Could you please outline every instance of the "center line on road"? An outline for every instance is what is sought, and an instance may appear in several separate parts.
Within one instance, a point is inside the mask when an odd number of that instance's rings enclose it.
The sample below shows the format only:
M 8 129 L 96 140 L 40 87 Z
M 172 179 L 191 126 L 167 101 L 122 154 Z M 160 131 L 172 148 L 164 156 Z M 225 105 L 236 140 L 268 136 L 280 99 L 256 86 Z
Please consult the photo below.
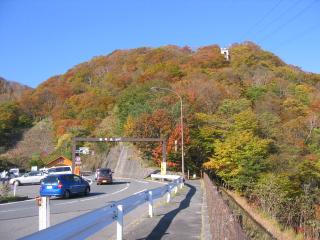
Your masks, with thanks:
M 4 203 L 0 204 L 0 206 L 7 205 L 17 204 L 26 202 L 31 201 L 35 201 L 35 199 L 28 199 L 30 200 L 16 201 L 17 202 Z
M 124 191 L 129 188 L 130 184 L 128 183 L 127 183 L 125 188 L 122 189 L 112 193 L 106 194 L 104 194 L 100 196 L 94 197 L 78 200 L 73 201 L 69 202 L 67 202 L 55 204 L 53 205 L 62 205 L 71 204 L 77 202 L 82 202 L 96 199 L 108 196 L 109 195 L 113 195 L 118 193 Z
M 127 183 L 125 188 L 115 192 L 111 193 L 110 195 L 116 194 L 125 190 L 128 189 L 130 184 L 128 183 Z M 107 193 L 107 195 L 108 195 L 108 194 Z
M 149 184 L 149 182 L 140 180 L 135 180 L 135 181 L 140 183 Z
M 148 190 L 146 189 L 144 189 L 135 193 L 133 194 L 137 194 Z
M 27 208 L 20 208 L 16 209 L 4 210 L 0 211 L 0 213 L 13 212 L 27 209 L 31 209 L 29 207 Z

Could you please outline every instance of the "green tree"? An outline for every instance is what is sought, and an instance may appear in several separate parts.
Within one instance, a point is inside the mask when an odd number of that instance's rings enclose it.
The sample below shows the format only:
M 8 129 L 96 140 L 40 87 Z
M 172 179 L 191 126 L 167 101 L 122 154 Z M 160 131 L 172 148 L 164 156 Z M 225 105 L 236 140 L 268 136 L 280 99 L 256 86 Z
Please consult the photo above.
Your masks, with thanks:
M 33 153 L 31 159 L 29 161 L 29 167 L 35 166 L 42 167 L 45 165 L 42 159 L 41 160 L 41 155 L 38 153 Z
M 216 141 L 214 145 L 215 153 L 213 157 L 203 165 L 207 168 L 215 171 L 217 175 L 234 188 L 243 192 L 250 192 L 254 186 L 259 174 L 266 168 L 264 160 L 268 155 L 270 140 L 261 139 L 249 131 L 232 132 L 224 141 Z

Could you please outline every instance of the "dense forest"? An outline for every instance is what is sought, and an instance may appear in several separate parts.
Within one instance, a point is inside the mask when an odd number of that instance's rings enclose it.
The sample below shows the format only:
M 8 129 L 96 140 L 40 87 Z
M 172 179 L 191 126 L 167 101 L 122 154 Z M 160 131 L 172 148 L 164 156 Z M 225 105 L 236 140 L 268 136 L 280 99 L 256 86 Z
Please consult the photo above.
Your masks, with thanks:
M 33 91 L 29 87 L 19 84 L 15 82 L 8 81 L 0 77 L 0 153 L 4 152 L 7 148 L 11 147 L 14 143 L 19 137 L 24 129 L 32 126 L 32 118 L 20 107 L 19 103 L 21 99 L 28 91 Z
M 193 50 L 188 47 L 167 46 L 158 48 L 141 48 L 129 50 L 118 50 L 106 56 L 96 57 L 89 61 L 78 65 L 61 75 L 52 77 L 33 90 L 27 89 L 20 97 L 0 101 L 0 133 L 1 145 L 6 148 L 10 147 L 8 136 L 18 128 L 26 127 L 43 119 L 51 119 L 57 144 L 55 150 L 41 155 L 45 161 L 51 157 L 62 153 L 70 156 L 70 143 L 73 136 L 87 136 L 104 137 L 108 136 L 165 137 L 168 141 L 168 165 L 174 170 L 180 170 L 181 166 L 180 144 L 181 140 L 179 119 L 180 115 L 180 103 L 176 96 L 167 92 L 152 93 L 149 89 L 154 86 L 172 89 L 182 95 L 184 106 L 185 158 L 187 169 L 197 171 L 204 168 L 218 181 L 239 192 L 266 213 L 279 221 L 284 228 L 289 227 L 304 233 L 306 237 L 315 237 L 319 233 L 320 225 L 319 185 L 320 181 L 320 123 L 319 119 L 320 101 L 320 74 L 307 73 L 296 67 L 288 65 L 275 55 L 262 49 L 253 43 L 247 42 L 240 44 L 235 44 L 230 47 L 230 61 L 225 59 L 217 45 L 208 46 Z M 155 144 L 147 147 L 141 144 L 139 146 L 149 161 L 158 164 L 161 159 L 161 147 Z M 174 145 L 178 140 L 178 152 Z

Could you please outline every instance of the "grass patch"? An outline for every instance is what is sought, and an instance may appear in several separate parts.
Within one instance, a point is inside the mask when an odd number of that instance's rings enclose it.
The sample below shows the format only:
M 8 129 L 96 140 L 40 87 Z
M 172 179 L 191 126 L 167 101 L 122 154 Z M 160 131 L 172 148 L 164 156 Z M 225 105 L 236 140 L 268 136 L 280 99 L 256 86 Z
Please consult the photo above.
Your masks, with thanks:
M 302 240 L 304 239 L 303 234 L 298 234 L 292 229 L 283 229 L 283 226 L 275 219 L 270 215 L 259 208 L 249 204 L 246 199 L 239 194 L 235 192 L 229 191 L 227 191 L 229 195 L 231 195 L 234 200 L 244 209 L 245 209 L 248 214 L 266 229 L 268 229 L 276 239 L 283 240 Z
M 0 204 L 3 203 L 13 202 L 27 200 L 28 198 L 29 197 L 13 196 L 1 196 L 0 199 Z

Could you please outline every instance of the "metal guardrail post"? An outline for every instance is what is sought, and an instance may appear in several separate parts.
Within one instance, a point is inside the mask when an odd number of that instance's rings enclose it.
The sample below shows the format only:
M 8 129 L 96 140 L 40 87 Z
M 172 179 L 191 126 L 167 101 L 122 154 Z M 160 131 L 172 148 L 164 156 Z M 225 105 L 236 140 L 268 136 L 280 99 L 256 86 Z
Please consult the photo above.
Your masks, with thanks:
M 153 217 L 153 202 L 152 191 L 148 191 L 148 195 L 149 207 L 149 217 Z
M 42 198 L 38 199 L 39 209 L 39 231 L 40 231 L 49 227 L 50 227 L 50 201 L 49 197 L 40 197 Z
M 123 238 L 123 205 L 117 205 L 117 240 L 122 240 Z
M 182 177 L 173 177 L 173 182 L 168 184 L 167 188 L 161 187 L 151 190 L 147 190 L 142 193 L 132 195 L 127 198 L 109 204 L 105 207 L 100 208 L 66 221 L 62 224 L 58 224 L 50 227 L 50 201 L 49 197 L 38 197 L 36 198 L 39 209 L 39 231 L 23 238 L 30 240 L 43 239 L 50 239 L 57 240 L 70 238 L 70 236 L 74 236 L 74 239 L 84 239 L 94 234 L 115 221 L 117 222 L 117 240 L 123 239 L 123 232 L 124 224 L 123 217 L 131 211 L 142 204 L 146 203 L 148 200 L 148 212 L 150 217 L 153 217 L 154 213 L 153 204 L 153 199 L 157 199 L 167 194 L 166 198 L 167 202 L 170 202 L 173 189 L 177 194 L 179 184 L 183 183 Z
M 171 199 L 171 192 L 170 185 L 168 185 L 167 193 L 166 202 L 169 203 Z
M 178 186 L 177 185 L 174 187 L 174 191 L 176 195 L 178 191 Z
M 14 182 L 13 187 L 13 196 L 16 196 L 16 192 L 18 184 L 17 182 Z

